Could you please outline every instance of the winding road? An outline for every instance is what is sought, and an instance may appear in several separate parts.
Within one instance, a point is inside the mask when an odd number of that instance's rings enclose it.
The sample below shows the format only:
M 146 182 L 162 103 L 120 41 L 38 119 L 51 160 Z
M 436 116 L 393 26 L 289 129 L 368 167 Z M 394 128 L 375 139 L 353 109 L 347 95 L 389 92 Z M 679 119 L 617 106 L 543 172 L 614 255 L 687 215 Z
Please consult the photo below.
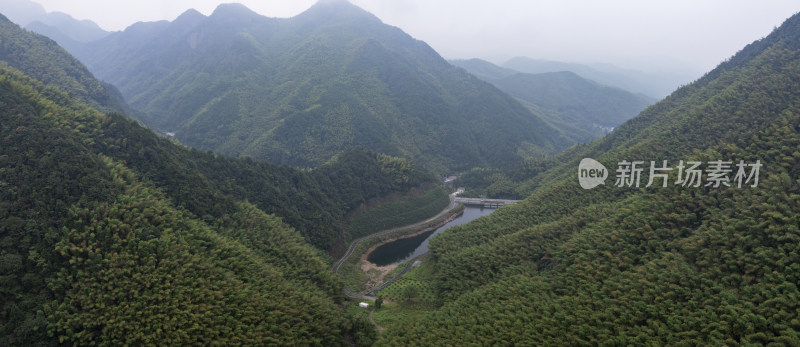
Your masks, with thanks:
M 378 287 L 367 293 L 367 296 L 371 297 L 377 294 L 377 292 L 387 287 L 393 283 L 401 277 L 407 272 L 416 264 L 418 264 L 418 259 L 421 255 L 408 260 L 406 267 L 397 275 L 391 279 L 385 282 Z

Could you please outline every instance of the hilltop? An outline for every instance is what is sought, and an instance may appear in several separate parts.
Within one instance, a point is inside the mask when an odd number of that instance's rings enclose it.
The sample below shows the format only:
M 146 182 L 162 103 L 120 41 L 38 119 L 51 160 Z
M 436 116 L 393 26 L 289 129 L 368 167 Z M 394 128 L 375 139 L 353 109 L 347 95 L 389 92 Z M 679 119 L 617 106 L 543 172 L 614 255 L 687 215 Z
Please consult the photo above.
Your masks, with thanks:
M 0 339 L 1 345 L 106 344 L 198 344 L 212 340 L 226 344 L 342 345 L 351 339 L 367 345 L 376 334 L 365 319 L 342 308 L 342 286 L 329 270 L 328 257 L 356 236 L 345 230 L 350 212 L 375 199 L 406 193 L 431 184 L 433 178 L 402 159 L 359 149 L 345 151 L 311 171 L 244 159 L 227 158 L 183 146 L 166 136 L 158 135 L 122 114 L 107 90 L 82 65 L 51 40 L 25 30 L 0 15 L 0 78 L 0 239 L 2 243 Z
M 433 272 L 431 284 L 439 295 L 439 308 L 392 331 L 383 344 L 517 344 L 562 345 L 599 344 L 641 345 L 796 344 L 800 327 L 797 307 L 800 254 L 800 219 L 800 93 L 794 81 L 800 79 L 800 15 L 794 15 L 764 39 L 752 43 L 695 82 L 681 88 L 597 142 L 572 148 L 554 159 L 549 168 L 530 174 L 538 185 L 531 195 L 518 204 L 500 209 L 488 217 L 449 230 L 430 242 Z M 594 158 L 611 170 L 604 186 L 583 190 L 578 182 L 578 163 L 584 158 Z M 644 161 L 640 185 L 616 181 L 625 162 Z M 678 168 L 687 162 L 699 162 L 704 169 L 699 186 L 680 184 L 686 173 Z M 714 185 L 714 162 L 731 163 L 731 174 L 720 176 L 727 184 Z M 651 160 L 656 168 L 671 168 L 655 179 L 655 186 L 644 188 L 650 177 Z M 745 175 L 736 179 L 739 164 L 744 165 Z M 753 170 L 760 164 L 757 183 Z
M 530 155 L 554 154 L 571 144 L 549 125 L 505 93 L 443 60 L 431 47 L 346 1 L 320 2 L 297 16 L 287 19 L 265 18 L 238 4 L 221 5 L 209 17 L 190 10 L 171 22 L 139 23 L 72 52 L 100 78 L 117 86 L 132 105 L 148 114 L 140 119 L 155 130 L 173 132 L 183 144 L 218 153 L 304 167 L 318 166 L 344 149 L 362 147 L 390 155 L 404 157 L 439 175 L 476 166 L 506 167 Z
M 450 61 L 455 65 L 463 68 L 519 100 L 524 105 L 543 117 L 549 124 L 576 143 L 587 143 L 606 134 L 627 120 L 637 115 L 656 100 L 641 94 L 635 94 L 619 88 L 607 86 L 584 78 L 570 71 L 549 72 L 532 74 L 501 67 L 479 59 Z

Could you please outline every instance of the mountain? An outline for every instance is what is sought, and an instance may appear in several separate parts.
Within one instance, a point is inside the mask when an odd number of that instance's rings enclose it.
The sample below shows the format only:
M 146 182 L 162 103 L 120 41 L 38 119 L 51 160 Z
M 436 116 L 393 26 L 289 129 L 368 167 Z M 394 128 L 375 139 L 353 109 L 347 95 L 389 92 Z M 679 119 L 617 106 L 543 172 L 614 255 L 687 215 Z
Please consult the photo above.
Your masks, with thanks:
M 314 170 L 303 171 L 250 160 L 236 160 L 198 151 L 189 151 L 117 116 L 101 134 L 114 139 L 92 140 L 99 143 L 114 142 L 97 148 L 103 154 L 125 162 L 129 167 L 146 176 L 180 205 L 199 216 L 223 216 L 240 199 L 249 201 L 268 213 L 274 213 L 299 230 L 310 244 L 335 254 L 343 243 L 360 235 L 346 235 L 339 226 L 350 212 L 371 199 L 404 192 L 435 179 L 401 159 L 372 153 L 362 149 L 353 149 L 339 154 Z M 120 100 L 108 97 L 101 84 L 79 62 L 51 40 L 24 30 L 0 17 L 0 34 L 4 44 L 0 56 L 4 64 L 45 82 L 49 86 L 68 92 L 70 96 L 99 110 L 110 112 L 122 112 L 127 106 L 119 106 Z
M 418 190 L 434 179 L 401 159 L 358 149 L 343 152 L 313 170 L 303 170 L 245 159 L 228 158 L 181 146 L 169 137 L 158 135 L 119 113 L 97 110 L 114 110 L 113 101 L 78 92 L 103 86 L 51 40 L 24 30 L 0 15 L 0 41 L 3 49 L 0 64 L 0 241 L 3 245 L 0 255 L 0 345 L 111 344 L 166 344 L 187 345 L 207 343 L 261 345 L 322 345 L 367 344 L 378 335 L 365 316 L 343 309 L 342 284 L 331 274 L 328 256 L 357 235 L 346 234 L 347 218 L 371 200 Z
M 2 13 L 15 23 L 21 26 L 23 26 L 47 16 L 47 12 L 41 4 L 27 0 L 0 0 L 0 6 L 2 9 Z
M 103 154 L 97 148 L 136 139 L 129 137 L 106 137 L 100 133 L 133 124 L 117 115 L 103 115 L 51 87 L 46 86 L 7 67 L 0 67 L 0 230 L 2 242 L 2 314 L 0 318 L 0 340 L 3 345 L 160 343 L 191 344 L 206 342 L 262 344 L 341 344 L 351 324 L 334 302 L 341 287 L 317 254 L 290 225 L 244 201 L 234 202 L 223 219 L 197 215 L 181 206 L 168 192 L 120 160 Z
M 537 74 L 551 72 L 571 71 L 585 78 L 602 84 L 616 87 L 657 98 L 661 98 L 669 94 L 679 87 L 698 77 L 694 73 L 683 69 L 673 69 L 662 72 L 646 72 L 630 69 L 625 69 L 609 64 L 587 64 L 569 63 L 536 59 L 525 57 L 515 57 L 502 64 L 503 67 L 526 73 Z
M 552 167 L 535 174 L 540 185 L 527 199 L 483 218 L 440 234 L 431 241 L 430 287 L 438 294 L 438 308 L 420 316 L 389 332 L 380 345 L 495 345 L 794 345 L 800 340 L 800 320 L 798 306 L 800 271 L 800 94 L 800 15 L 794 15 L 768 36 L 749 45 L 698 80 L 683 87 L 595 143 L 574 147 L 555 158 Z M 579 167 L 586 157 L 594 159 L 610 171 L 604 185 L 585 190 L 579 183 Z M 643 161 L 640 185 L 628 180 L 632 161 Z M 699 176 L 699 185 L 680 183 Z M 700 171 L 689 170 L 697 161 Z M 654 186 L 645 187 L 652 177 Z
M 507 77 L 520 73 L 520 72 L 512 69 L 499 66 L 485 60 L 474 58 L 472 59 L 463 59 L 449 60 L 450 63 L 456 66 L 463 68 L 480 79 L 487 80 L 495 80 Z
M 43 6 L 32 1 L 26 0 L 0 0 L 0 6 L 3 10 L 1 12 L 12 21 L 27 29 L 48 37 L 54 40 L 64 47 L 73 47 L 79 43 L 84 42 L 88 42 L 101 39 L 110 33 L 101 28 L 91 20 L 78 20 L 67 14 L 60 12 L 46 12 Z
M 29 30 L 51 38 L 63 47 L 73 47 L 82 43 L 98 40 L 108 35 L 109 33 L 100 28 L 97 24 L 89 20 L 85 20 L 79 21 L 66 14 L 58 12 L 51 12 L 43 19 L 34 21 L 24 26 Z
M 24 30 L 0 14 L 0 29 L 3 33 L 3 41 L 0 45 L 0 60 L 4 61 L 11 66 L 47 84 L 56 85 L 61 89 L 82 102 L 103 111 L 111 111 L 132 113 L 119 91 L 112 86 L 96 80 L 86 67 L 51 39 Z
M 569 145 L 553 128 L 503 92 L 448 63 L 425 43 L 414 39 L 397 28 L 383 24 L 377 17 L 345 1 L 321 1 L 300 15 L 287 19 L 265 18 L 238 4 L 222 5 L 207 17 L 191 9 L 171 22 L 139 23 L 73 52 L 100 78 L 117 86 L 132 106 L 148 114 L 142 121 L 158 131 L 171 132 L 186 145 L 223 154 L 307 167 L 319 165 L 346 148 L 359 147 L 409 159 L 438 174 L 460 170 L 476 166 L 505 167 L 529 155 L 553 154 Z
M 535 74 L 520 73 L 510 69 L 503 68 L 479 59 L 451 61 L 452 64 L 463 68 L 519 100 L 545 119 L 551 125 L 560 130 L 562 134 L 576 142 L 588 142 L 605 134 L 610 130 L 627 120 L 635 116 L 655 100 L 640 94 L 634 94 L 618 88 L 605 86 L 581 77 L 574 73 L 566 71 Z

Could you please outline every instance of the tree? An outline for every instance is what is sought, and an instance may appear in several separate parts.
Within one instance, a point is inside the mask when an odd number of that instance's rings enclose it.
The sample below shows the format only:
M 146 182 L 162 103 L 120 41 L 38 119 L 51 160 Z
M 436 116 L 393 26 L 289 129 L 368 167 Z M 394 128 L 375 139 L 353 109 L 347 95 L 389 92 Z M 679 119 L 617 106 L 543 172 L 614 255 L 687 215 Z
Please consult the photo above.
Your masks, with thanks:
M 416 298 L 418 294 L 418 288 L 414 285 L 409 285 L 404 288 L 403 287 L 402 296 L 406 301 L 410 301 L 412 299 Z

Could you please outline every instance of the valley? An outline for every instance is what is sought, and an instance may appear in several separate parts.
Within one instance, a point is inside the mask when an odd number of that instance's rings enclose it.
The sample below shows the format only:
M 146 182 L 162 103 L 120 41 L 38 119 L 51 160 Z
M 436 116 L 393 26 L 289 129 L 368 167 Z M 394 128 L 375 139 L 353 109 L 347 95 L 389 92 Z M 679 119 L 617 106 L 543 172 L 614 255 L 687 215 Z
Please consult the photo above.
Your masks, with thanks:
M 353 241 L 344 254 L 333 266 L 332 271 L 338 275 L 341 267 L 345 266 L 344 272 L 349 274 L 348 279 L 345 284 L 345 293 L 351 297 L 360 297 L 374 289 L 374 287 L 383 283 L 386 273 L 394 269 L 392 266 L 386 267 L 377 266 L 365 258 L 380 245 L 432 231 L 461 216 L 463 209 L 456 201 L 456 192 L 449 194 L 449 205 L 437 214 L 425 220 L 406 225 L 378 231 Z M 356 288 L 363 294 L 357 294 L 350 289 Z
M 683 75 L 650 73 L 611 66 L 559 62 L 515 56 L 502 64 L 481 59 L 445 59 L 429 44 L 348 0 L 322 0 L 287 18 L 267 17 L 243 4 L 220 4 L 214 9 L 185 9 L 173 20 L 141 21 L 115 32 L 27 0 L 0 0 L 0 127 L 0 345 L 297 345 L 334 346 L 547 345 L 800 345 L 800 51 L 800 14 L 789 14 L 769 34 L 746 45 L 694 81 L 676 84 Z

